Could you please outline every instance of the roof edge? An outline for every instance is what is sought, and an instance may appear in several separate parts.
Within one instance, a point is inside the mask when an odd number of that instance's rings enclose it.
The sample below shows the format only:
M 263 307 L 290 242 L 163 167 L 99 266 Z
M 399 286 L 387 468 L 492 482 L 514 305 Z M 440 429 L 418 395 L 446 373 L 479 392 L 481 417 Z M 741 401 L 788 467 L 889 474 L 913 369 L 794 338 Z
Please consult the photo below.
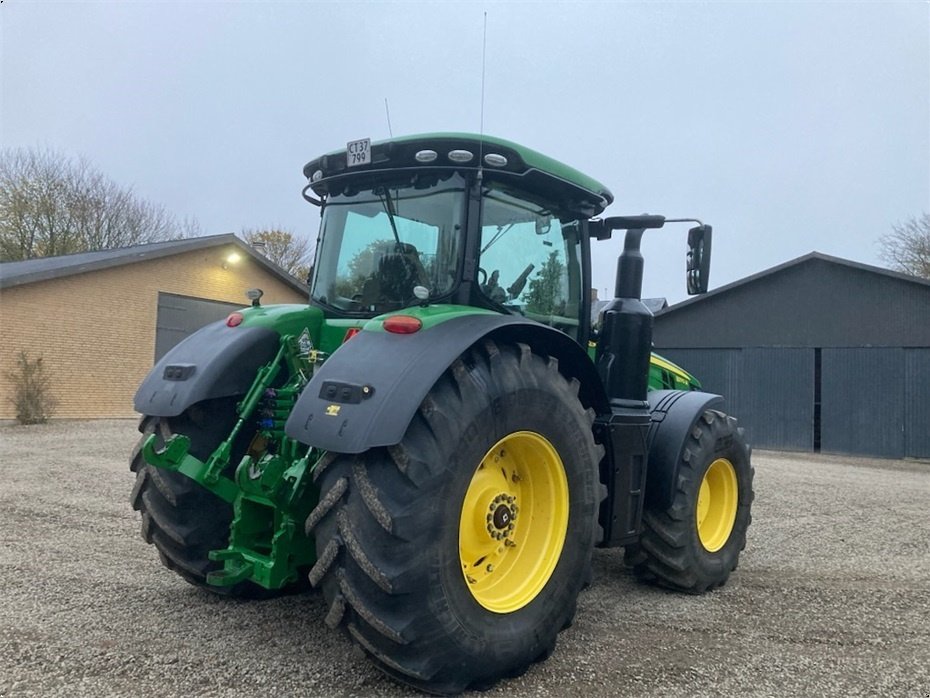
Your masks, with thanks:
M 884 268 L 829 255 L 815 251 L 809 253 L 729 283 L 702 295 L 690 298 L 670 306 L 655 315 L 664 316 L 668 314 L 719 295 L 809 261 L 817 260 L 839 265 L 858 270 L 878 274 L 899 280 L 930 286 L 930 280 Z
M 232 232 L 215 235 L 152 243 L 122 248 L 115 248 L 36 259 L 51 260 L 61 260 L 60 265 L 50 269 L 45 268 L 32 272 L 27 271 L 11 276 L 3 275 L 3 265 L 0 265 L 0 290 L 33 283 L 72 276 L 84 273 L 164 258 L 175 255 L 234 243 L 252 259 L 297 292 L 307 296 L 310 288 L 282 268 L 262 255 Z M 86 255 L 100 252 L 103 256 L 97 259 L 86 259 Z M 75 258 L 85 255 L 84 259 L 73 259 L 70 264 L 67 258 Z

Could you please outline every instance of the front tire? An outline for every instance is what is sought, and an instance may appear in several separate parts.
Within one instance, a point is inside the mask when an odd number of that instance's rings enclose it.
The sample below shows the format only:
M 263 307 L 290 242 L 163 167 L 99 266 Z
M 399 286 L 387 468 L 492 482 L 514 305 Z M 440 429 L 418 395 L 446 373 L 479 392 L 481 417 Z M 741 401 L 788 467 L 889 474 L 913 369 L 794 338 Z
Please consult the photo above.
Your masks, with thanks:
M 601 488 L 596 478 L 601 452 L 592 437 L 593 412 L 585 410 L 577 397 L 577 384 L 559 374 L 557 360 L 534 355 L 526 345 L 500 346 L 490 341 L 457 360 L 428 394 L 400 444 L 355 455 L 330 455 L 317 472 L 321 499 L 306 525 L 315 534 L 319 560 L 310 573 L 311 582 L 322 587 L 330 609 L 326 621 L 331 627 L 342 626 L 383 671 L 398 680 L 432 693 L 453 694 L 470 687 L 486 687 L 506 676 L 517 675 L 552 652 L 558 632 L 572 622 L 578 593 L 589 573 Z
M 715 410 L 706 410 L 697 421 L 687 438 L 680 463 L 673 501 L 667 509 L 649 508 L 643 514 L 643 532 L 638 543 L 625 549 L 625 556 L 638 578 L 683 592 L 698 594 L 723 585 L 737 566 L 740 553 L 745 548 L 747 531 L 751 521 L 751 506 L 754 496 L 752 485 L 754 472 L 750 462 L 750 450 L 734 418 Z
M 145 462 L 141 452 L 143 443 L 153 433 L 157 435 L 159 449 L 172 434 L 179 433 L 191 438 L 190 454 L 205 461 L 229 433 L 236 420 L 235 399 L 224 399 L 200 403 L 174 418 L 144 416 L 138 428 L 142 434 L 131 455 L 130 468 L 137 476 L 130 498 L 133 508 L 141 513 L 143 539 L 155 547 L 163 565 L 191 584 L 218 595 L 251 598 L 264 598 L 275 594 L 247 581 L 228 588 L 207 584 L 207 573 L 222 569 L 224 563 L 208 560 L 210 550 L 224 549 L 228 546 L 233 510 L 232 506 L 181 473 L 155 467 Z M 234 456 L 244 453 L 251 435 L 239 435 L 233 450 Z

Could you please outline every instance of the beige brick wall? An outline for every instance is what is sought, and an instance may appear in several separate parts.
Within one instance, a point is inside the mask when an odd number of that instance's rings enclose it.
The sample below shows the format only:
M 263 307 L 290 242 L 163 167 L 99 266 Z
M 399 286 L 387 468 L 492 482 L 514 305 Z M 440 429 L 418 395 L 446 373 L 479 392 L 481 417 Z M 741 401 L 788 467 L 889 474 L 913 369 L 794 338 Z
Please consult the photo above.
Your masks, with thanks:
M 153 364 L 158 291 L 232 303 L 249 304 L 243 292 L 252 286 L 264 289 L 263 304 L 305 303 L 307 299 L 240 251 L 241 261 L 224 270 L 223 259 L 237 247 L 227 245 L 51 280 L 22 285 L 0 291 L 0 420 L 16 417 L 9 399 L 13 390 L 6 374 L 13 370 L 18 352 L 26 349 L 33 357 L 41 354 L 53 381 L 53 394 L 59 402 L 54 418 L 133 417 L 132 398 L 137 386 Z

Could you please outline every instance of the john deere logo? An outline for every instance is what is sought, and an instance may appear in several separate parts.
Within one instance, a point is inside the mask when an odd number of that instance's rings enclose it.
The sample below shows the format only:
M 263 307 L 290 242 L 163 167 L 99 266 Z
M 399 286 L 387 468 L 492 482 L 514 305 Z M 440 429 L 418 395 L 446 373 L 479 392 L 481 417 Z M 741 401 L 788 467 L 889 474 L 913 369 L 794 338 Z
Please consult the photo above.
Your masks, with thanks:
M 331 416 L 338 416 L 339 413 L 342 406 L 334 404 L 331 404 L 326 407 L 326 415 Z
M 297 341 L 299 354 L 302 356 L 308 355 L 314 348 L 314 346 L 308 329 L 305 328 L 299 337 Z

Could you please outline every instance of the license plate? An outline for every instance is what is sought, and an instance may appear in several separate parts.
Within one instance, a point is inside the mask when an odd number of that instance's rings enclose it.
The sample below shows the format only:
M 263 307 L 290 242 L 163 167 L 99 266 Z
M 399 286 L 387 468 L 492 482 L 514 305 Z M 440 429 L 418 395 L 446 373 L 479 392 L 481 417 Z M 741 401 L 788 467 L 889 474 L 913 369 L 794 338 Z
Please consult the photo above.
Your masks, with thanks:
M 371 162 L 371 155 L 370 138 L 347 142 L 347 166 L 350 167 L 367 164 Z

